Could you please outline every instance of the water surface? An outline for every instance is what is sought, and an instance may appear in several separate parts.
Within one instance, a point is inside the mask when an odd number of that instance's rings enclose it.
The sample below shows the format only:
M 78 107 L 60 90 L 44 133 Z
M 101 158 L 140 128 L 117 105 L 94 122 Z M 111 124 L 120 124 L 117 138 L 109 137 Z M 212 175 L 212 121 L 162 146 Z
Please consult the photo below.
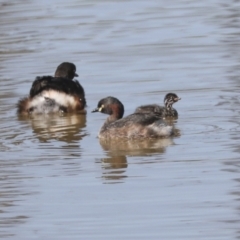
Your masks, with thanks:
M 138 1 L 134 0 L 118 1 L 34 1 L 1 1 L 0 6 L 0 103 L 0 127 L 1 131 L 0 146 L 0 181 L 0 236 L 4 239 L 225 239 L 239 239 L 240 204 L 239 199 L 239 109 L 240 72 L 239 43 L 240 32 L 239 23 L 239 3 L 235 1 L 226 2 L 221 0 L 195 2 L 189 1 Z M 167 92 L 175 92 L 183 99 L 175 105 L 180 117 L 174 124 L 181 134 L 177 137 L 152 141 L 131 142 L 125 141 L 120 143 L 99 141 L 96 135 L 107 116 L 99 113 L 91 113 L 101 98 L 111 95 L 120 99 L 126 108 L 125 115 L 130 114 L 138 105 L 150 103 L 162 103 Z M 20 98 L 26 96 L 35 76 L 53 74 L 57 65 L 64 61 L 76 63 L 80 83 L 85 87 L 87 102 L 87 115 L 69 115 L 62 117 L 50 117 L 24 118 L 17 116 L 15 105 Z

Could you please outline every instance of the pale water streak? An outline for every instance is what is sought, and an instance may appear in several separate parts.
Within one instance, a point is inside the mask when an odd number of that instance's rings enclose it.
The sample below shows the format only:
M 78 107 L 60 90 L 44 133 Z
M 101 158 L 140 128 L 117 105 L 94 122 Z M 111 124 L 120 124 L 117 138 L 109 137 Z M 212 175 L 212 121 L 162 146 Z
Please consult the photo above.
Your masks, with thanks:
M 240 204 L 239 179 L 239 146 L 240 64 L 239 50 L 240 28 L 240 5 L 238 1 L 213 0 L 209 1 L 138 1 L 134 0 L 118 1 L 75 1 L 35 1 L 2 1 L 0 3 L 0 127 L 1 131 L 0 144 L 0 236 L 4 239 L 196 239 L 239 239 Z M 111 95 L 120 99 L 126 107 L 125 115 L 130 114 L 139 105 L 147 103 L 163 103 L 164 94 L 175 91 L 182 100 L 175 104 L 180 116 L 174 124 L 180 136 L 152 141 L 99 141 L 96 135 L 107 116 L 99 113 L 91 113 L 101 98 Z M 15 105 L 20 98 L 27 95 L 32 82 L 37 75 L 53 74 L 57 65 L 65 60 L 76 63 L 80 83 L 85 87 L 87 102 L 87 115 L 52 116 L 25 118 L 17 116 Z

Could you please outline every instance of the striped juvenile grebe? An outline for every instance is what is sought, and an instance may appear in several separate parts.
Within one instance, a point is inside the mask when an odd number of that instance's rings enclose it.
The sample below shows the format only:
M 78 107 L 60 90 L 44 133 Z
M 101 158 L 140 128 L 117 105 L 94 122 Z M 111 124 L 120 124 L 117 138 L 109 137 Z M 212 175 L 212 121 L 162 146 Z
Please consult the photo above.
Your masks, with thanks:
M 160 118 L 178 118 L 178 111 L 171 106 L 176 102 L 181 99 L 174 93 L 169 93 L 165 96 L 164 101 L 164 105 L 166 106 L 160 106 L 156 104 L 146 105 L 141 106 L 136 109 L 135 112 L 136 113 L 149 113 L 149 112 L 158 114 Z

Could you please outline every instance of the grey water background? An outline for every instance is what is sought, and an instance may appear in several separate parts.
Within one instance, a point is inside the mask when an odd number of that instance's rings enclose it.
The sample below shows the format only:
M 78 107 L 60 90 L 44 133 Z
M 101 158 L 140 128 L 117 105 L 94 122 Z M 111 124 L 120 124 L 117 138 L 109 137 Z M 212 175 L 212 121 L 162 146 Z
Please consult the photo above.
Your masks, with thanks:
M 129 0 L 121 1 L 34 0 L 6 1 L 1 0 L 0 5 L 0 189 L 0 239 L 239 239 L 240 205 L 239 119 L 240 87 L 240 2 L 229 0 L 191 1 L 187 0 L 173 1 L 154 0 L 144 1 Z M 137 106 L 146 103 L 163 103 L 164 94 L 174 92 L 183 99 L 174 105 L 180 115 L 175 125 L 181 134 L 177 137 L 153 141 L 133 142 L 100 142 L 96 135 L 107 116 L 99 113 L 90 113 L 101 98 L 111 95 L 120 99 L 125 106 L 125 115 L 132 113 Z M 32 119 L 17 117 L 15 105 L 20 98 L 26 96 L 35 76 L 53 74 L 57 65 L 64 61 L 74 62 L 77 67 L 78 79 L 85 88 L 87 101 L 87 115 L 73 115 L 62 117 L 40 117 Z

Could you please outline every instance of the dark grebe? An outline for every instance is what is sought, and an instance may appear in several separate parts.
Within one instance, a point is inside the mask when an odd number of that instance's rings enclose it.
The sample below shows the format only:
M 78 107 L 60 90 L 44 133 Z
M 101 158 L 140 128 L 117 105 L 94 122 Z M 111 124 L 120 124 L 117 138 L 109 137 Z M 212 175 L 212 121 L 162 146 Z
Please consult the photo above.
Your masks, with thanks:
M 57 67 L 54 77 L 50 76 L 46 76 L 38 77 L 34 81 L 30 90 L 29 97 L 24 98 L 19 101 L 17 105 L 18 109 L 18 113 L 23 115 L 56 113 L 60 112 L 62 113 L 71 112 L 75 112 L 83 110 L 86 106 L 85 93 L 83 88 L 77 80 L 73 80 L 74 76 L 78 76 L 76 73 L 76 67 L 73 63 L 65 62 Z
M 100 112 L 111 115 L 107 119 L 104 124 L 101 128 L 99 134 L 99 138 L 127 138 L 131 139 L 140 138 L 150 138 L 167 137 L 173 135 L 173 127 L 169 126 L 154 113 L 135 113 L 123 118 L 122 117 L 124 113 L 124 107 L 122 103 L 116 98 L 112 97 L 107 97 L 99 101 L 97 108 L 91 112 Z

